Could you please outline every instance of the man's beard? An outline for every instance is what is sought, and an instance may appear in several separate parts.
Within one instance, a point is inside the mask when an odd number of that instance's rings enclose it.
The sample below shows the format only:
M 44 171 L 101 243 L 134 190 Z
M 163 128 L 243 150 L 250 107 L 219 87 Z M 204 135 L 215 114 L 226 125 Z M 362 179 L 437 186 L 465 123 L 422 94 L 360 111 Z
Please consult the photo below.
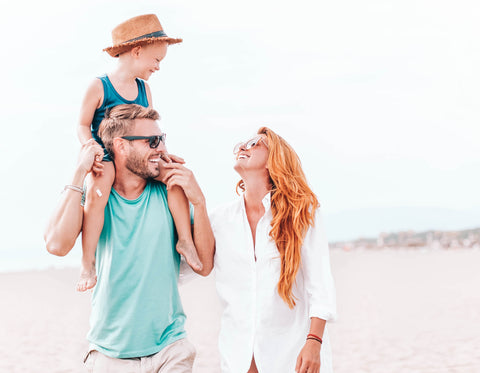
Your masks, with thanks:
M 126 168 L 133 173 L 140 177 L 144 179 L 155 178 L 160 175 L 160 170 L 152 171 L 148 166 L 143 159 L 139 157 L 137 152 L 131 151 L 126 161 Z

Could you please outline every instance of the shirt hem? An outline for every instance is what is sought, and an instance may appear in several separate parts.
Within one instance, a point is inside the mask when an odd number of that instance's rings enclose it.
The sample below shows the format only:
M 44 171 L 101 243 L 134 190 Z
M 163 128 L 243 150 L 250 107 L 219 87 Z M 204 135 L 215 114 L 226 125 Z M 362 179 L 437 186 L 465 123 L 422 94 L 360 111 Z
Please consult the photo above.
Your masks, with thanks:
M 155 354 L 159 352 L 169 345 L 179 340 L 186 338 L 186 333 L 185 331 L 180 334 L 172 338 L 161 344 L 156 346 L 149 349 L 138 351 L 130 352 L 126 352 L 120 353 L 106 349 L 90 341 L 89 350 L 96 350 L 105 355 L 112 358 L 124 359 L 131 358 L 138 358 L 147 356 Z
M 336 315 L 330 312 L 324 312 L 313 310 L 309 312 L 309 318 L 315 317 L 318 318 L 325 320 L 327 322 L 334 322 L 336 319 Z

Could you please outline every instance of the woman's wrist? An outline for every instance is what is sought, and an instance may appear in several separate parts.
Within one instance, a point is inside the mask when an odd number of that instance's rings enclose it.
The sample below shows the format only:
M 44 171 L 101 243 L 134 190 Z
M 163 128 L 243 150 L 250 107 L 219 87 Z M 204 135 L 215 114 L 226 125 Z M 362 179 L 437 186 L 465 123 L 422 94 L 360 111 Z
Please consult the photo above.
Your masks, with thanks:
M 318 318 L 319 317 L 311 317 L 311 322 L 310 326 L 309 331 L 306 337 L 307 341 L 318 344 L 320 347 L 323 342 L 323 336 L 326 324 L 326 320 Z
M 311 333 L 310 332 L 307 336 L 307 340 L 314 340 L 320 343 L 321 344 L 323 343 L 323 339 L 319 335 Z
M 309 334 L 306 339 L 306 342 L 311 342 L 315 344 L 320 348 L 323 342 L 321 338 L 314 336 L 313 336 L 310 334 Z
M 312 338 L 307 338 L 305 342 L 307 344 L 318 347 L 320 349 L 322 345 L 322 344 Z

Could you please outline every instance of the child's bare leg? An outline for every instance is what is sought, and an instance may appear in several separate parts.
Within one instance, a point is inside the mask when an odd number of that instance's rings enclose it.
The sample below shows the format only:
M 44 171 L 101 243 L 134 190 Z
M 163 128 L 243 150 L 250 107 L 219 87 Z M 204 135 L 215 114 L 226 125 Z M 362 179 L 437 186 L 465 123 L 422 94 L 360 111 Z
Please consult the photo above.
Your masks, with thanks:
M 203 266 L 198 256 L 191 234 L 191 223 L 189 206 L 188 201 L 181 187 L 177 186 L 172 186 L 168 192 L 168 204 L 174 220 L 178 237 L 178 241 L 176 247 L 177 252 L 185 257 L 188 264 L 195 270 L 201 270 Z
M 115 176 L 115 170 L 113 162 L 103 162 L 104 168 L 104 173 L 100 176 L 91 176 L 87 183 L 87 191 L 82 232 L 82 246 L 83 254 L 82 258 L 80 278 L 77 284 L 77 291 L 84 291 L 94 287 L 97 281 L 95 266 L 95 254 L 97 245 L 104 223 L 104 212 Z

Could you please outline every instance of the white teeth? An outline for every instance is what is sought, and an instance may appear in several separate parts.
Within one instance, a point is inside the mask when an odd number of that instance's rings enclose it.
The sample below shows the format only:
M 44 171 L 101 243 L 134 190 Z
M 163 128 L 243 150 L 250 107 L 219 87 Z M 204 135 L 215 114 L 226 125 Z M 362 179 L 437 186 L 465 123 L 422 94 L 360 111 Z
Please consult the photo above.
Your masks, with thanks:
M 160 158 L 156 158 L 154 159 L 150 159 L 149 162 L 155 163 L 159 163 L 160 162 Z
M 241 155 L 237 158 L 240 159 L 245 159 L 248 157 L 245 155 Z

